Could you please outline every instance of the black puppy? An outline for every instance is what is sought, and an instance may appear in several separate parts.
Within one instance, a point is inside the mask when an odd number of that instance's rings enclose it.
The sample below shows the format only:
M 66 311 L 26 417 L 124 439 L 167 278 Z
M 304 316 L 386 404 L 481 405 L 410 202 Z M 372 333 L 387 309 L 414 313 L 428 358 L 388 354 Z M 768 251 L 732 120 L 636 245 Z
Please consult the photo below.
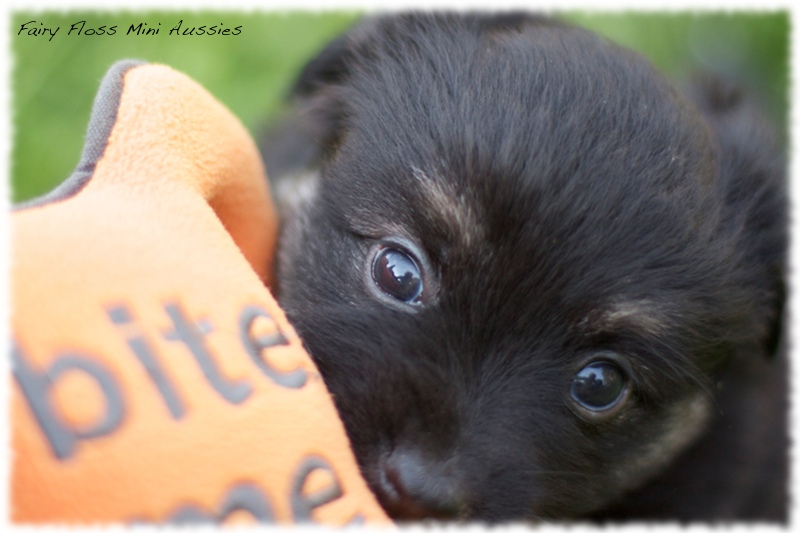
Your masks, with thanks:
M 433 518 L 488 521 L 573 519 L 786 520 L 785 366 L 779 351 L 787 223 L 783 161 L 763 123 L 738 93 L 711 82 L 683 97 L 643 59 L 588 32 L 533 15 L 411 14 L 371 18 L 334 42 L 306 67 L 296 87 L 298 115 L 273 133 L 264 155 L 282 211 L 278 297 L 319 367 L 339 409 L 363 474 L 388 512 L 397 519 Z

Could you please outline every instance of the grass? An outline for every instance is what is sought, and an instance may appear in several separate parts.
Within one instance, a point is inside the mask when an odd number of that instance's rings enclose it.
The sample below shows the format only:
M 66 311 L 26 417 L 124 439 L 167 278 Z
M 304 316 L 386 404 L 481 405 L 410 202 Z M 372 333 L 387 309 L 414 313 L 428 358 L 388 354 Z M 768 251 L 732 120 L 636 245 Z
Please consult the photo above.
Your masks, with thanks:
M 357 12 L 154 11 L 16 11 L 11 16 L 13 139 L 11 166 L 12 201 L 16 202 L 45 193 L 69 175 L 79 159 L 85 130 L 95 92 L 104 73 L 117 60 L 131 58 L 167 64 L 195 79 L 227 106 L 254 132 L 278 110 L 298 68 L 330 39 L 350 26 L 359 16 Z M 786 12 L 764 13 L 664 13 L 565 13 L 560 15 L 596 31 L 624 45 L 639 50 L 670 75 L 681 80 L 693 68 L 711 69 L 740 79 L 760 98 L 772 119 L 785 130 L 787 123 L 789 16 Z M 168 31 L 181 21 L 181 30 L 202 25 L 234 29 L 241 25 L 240 35 L 170 35 Z M 61 28 L 50 41 L 48 34 L 35 36 L 19 31 L 22 24 L 32 21 L 26 28 Z M 127 34 L 129 28 L 139 26 L 160 30 L 156 35 Z M 85 20 L 82 33 L 67 34 L 72 24 Z M 106 34 L 87 35 L 87 29 L 97 30 L 104 25 Z M 114 36 L 107 33 L 112 26 L 117 26 Z

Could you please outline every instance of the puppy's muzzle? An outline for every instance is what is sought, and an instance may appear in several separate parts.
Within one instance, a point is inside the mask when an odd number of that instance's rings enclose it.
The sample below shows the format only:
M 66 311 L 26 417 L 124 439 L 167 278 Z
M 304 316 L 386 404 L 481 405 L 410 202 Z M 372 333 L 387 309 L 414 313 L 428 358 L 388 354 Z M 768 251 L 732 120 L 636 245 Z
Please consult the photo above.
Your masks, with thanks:
M 425 519 L 454 520 L 464 515 L 467 508 L 466 487 L 456 474 L 457 470 L 454 459 L 443 461 L 425 458 L 416 450 L 395 449 L 378 462 L 373 489 L 381 503 L 392 517 L 399 521 Z

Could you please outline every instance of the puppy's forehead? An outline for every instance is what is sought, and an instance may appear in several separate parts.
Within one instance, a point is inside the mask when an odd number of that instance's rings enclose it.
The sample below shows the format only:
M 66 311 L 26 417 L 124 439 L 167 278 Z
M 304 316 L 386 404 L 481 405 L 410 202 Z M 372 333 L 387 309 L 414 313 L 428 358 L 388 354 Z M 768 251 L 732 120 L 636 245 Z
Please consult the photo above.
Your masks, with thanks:
M 336 207 L 358 232 L 375 238 L 399 233 L 449 257 L 463 256 L 491 266 L 505 278 L 534 284 L 558 277 L 582 275 L 585 270 L 595 272 L 599 283 L 618 266 L 615 258 L 635 254 L 640 245 L 631 235 L 648 231 L 654 243 L 665 241 L 670 226 L 657 222 L 666 218 L 686 226 L 712 217 L 710 186 L 701 179 L 712 174 L 705 131 L 668 85 L 648 64 L 578 30 L 535 28 L 523 35 L 513 32 L 502 39 L 449 25 L 427 33 L 389 32 L 394 38 L 379 39 L 360 60 L 341 92 L 346 103 L 347 128 L 335 160 Z M 510 266 L 520 271 L 513 277 L 507 276 Z M 618 309 L 613 318 L 627 314 Z
M 440 252 L 457 248 L 468 253 L 476 251 L 487 244 L 485 210 L 475 202 L 475 197 L 466 190 L 464 182 L 447 178 L 441 171 L 424 169 L 415 165 L 408 165 L 404 170 L 388 174 L 393 178 L 381 179 L 380 186 L 371 187 L 367 186 L 346 187 L 347 193 L 340 198 L 339 206 L 348 226 L 357 233 L 375 238 L 383 238 L 393 236 L 406 238 Z M 370 194 L 360 194 L 365 190 L 370 190 Z

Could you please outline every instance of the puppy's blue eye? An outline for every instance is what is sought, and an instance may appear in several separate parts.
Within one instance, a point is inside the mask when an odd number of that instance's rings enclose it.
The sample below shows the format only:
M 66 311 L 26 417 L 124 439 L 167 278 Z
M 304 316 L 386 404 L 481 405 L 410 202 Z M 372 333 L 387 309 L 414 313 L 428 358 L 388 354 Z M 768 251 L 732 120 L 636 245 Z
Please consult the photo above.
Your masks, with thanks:
M 377 286 L 387 294 L 405 303 L 417 303 L 422 292 L 423 284 L 421 273 L 418 264 L 410 255 L 403 251 L 395 248 L 385 248 L 376 254 L 372 268 L 372 277 Z
M 623 395 L 626 385 L 626 376 L 618 366 L 608 361 L 595 361 L 582 368 L 573 378 L 570 390 L 571 397 L 583 407 L 591 411 L 603 411 L 614 407 Z

